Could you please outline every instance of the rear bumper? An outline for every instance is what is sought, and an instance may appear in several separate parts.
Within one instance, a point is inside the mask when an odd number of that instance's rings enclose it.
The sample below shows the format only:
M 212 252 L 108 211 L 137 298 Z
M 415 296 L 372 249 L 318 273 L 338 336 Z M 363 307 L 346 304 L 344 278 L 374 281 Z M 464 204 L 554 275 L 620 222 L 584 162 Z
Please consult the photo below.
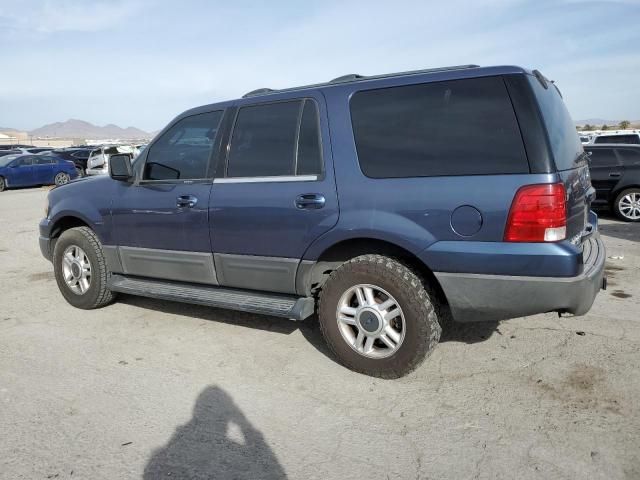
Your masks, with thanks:
M 108 174 L 108 170 L 102 167 L 97 167 L 99 168 L 87 168 L 86 171 L 86 175 L 90 176 L 101 175 L 106 175 Z
M 583 259 L 584 267 L 582 273 L 573 277 L 535 277 L 495 275 L 435 272 L 449 303 L 454 319 L 459 322 L 490 321 L 501 320 L 554 311 L 583 315 L 589 311 L 599 290 L 603 288 L 604 268 L 606 255 L 604 245 L 597 230 L 584 243 Z

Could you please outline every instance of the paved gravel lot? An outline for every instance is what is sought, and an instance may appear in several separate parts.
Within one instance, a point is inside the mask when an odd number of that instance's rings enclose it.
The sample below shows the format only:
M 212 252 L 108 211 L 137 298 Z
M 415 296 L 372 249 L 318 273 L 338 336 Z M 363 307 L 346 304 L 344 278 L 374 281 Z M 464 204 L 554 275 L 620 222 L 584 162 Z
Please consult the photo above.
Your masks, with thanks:
M 640 243 L 640 225 L 623 224 L 609 217 L 600 221 L 608 251 L 609 290 L 600 294 L 589 316 L 560 319 L 552 313 L 494 324 L 480 324 L 448 331 L 431 358 L 410 376 L 393 382 L 374 379 L 347 371 L 328 356 L 314 322 L 299 324 L 272 318 L 131 297 L 103 309 L 87 312 L 71 308 L 58 293 L 50 264 L 39 255 L 36 226 L 42 214 L 46 189 L 27 189 L 0 193 L 0 479 L 254 478 L 331 479 L 558 478 L 601 479 L 640 478 Z

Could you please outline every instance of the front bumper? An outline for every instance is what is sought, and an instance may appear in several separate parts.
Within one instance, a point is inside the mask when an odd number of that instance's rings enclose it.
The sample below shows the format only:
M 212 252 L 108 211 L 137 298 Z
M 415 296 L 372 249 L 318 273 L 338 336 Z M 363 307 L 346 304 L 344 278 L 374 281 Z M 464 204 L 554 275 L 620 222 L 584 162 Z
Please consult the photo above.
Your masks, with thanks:
M 604 267 L 606 256 L 605 247 L 597 231 L 583 241 L 583 272 L 575 277 L 533 277 L 434 272 L 447 298 L 454 319 L 459 322 L 490 321 L 501 320 L 554 311 L 583 315 L 589 311 L 599 290 L 604 287 Z

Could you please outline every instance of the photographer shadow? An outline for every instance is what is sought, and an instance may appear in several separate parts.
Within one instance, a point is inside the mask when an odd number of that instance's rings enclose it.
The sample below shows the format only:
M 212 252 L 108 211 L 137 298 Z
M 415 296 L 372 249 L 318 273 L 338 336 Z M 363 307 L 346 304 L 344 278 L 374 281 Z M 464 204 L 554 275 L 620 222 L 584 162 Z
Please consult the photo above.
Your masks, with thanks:
M 144 480 L 173 479 L 286 479 L 286 474 L 260 432 L 252 426 L 227 393 L 217 386 L 209 386 L 201 392 L 194 407 L 192 419 L 186 424 L 178 427 L 165 446 L 155 451 L 146 465 L 143 476 Z

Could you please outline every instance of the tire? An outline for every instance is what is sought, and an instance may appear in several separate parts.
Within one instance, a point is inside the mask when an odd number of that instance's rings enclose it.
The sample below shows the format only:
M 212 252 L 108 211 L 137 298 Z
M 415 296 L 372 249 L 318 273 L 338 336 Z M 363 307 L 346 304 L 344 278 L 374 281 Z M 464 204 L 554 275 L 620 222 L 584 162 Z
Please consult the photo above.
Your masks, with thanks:
M 427 290 L 425 282 L 418 274 L 397 260 L 380 255 L 363 255 L 344 263 L 331 274 L 320 293 L 318 316 L 321 330 L 327 344 L 340 363 L 350 369 L 367 375 L 384 378 L 399 378 L 414 370 L 430 353 L 438 343 L 441 332 L 435 293 Z M 363 294 L 372 293 L 358 290 L 370 288 L 375 296 L 374 301 L 360 303 Z M 394 300 L 396 304 L 385 314 L 377 314 L 377 309 Z M 372 338 L 379 335 L 367 349 L 368 335 Z M 388 333 L 390 325 L 395 332 L 391 342 Z M 382 329 L 380 333 L 364 331 L 375 328 Z M 364 343 L 358 341 L 361 331 L 365 337 Z M 383 318 L 396 315 L 390 323 Z M 373 316 L 370 312 L 365 314 L 365 310 L 374 310 Z M 367 305 L 375 305 L 371 309 Z
M 68 303 L 80 309 L 93 309 L 102 307 L 112 302 L 115 297 L 113 293 L 107 289 L 107 284 L 110 274 L 107 269 L 105 258 L 100 242 L 94 232 L 89 227 L 76 227 L 63 232 L 55 244 L 53 259 L 55 278 L 61 293 Z M 88 287 L 82 292 L 83 282 L 78 281 L 75 287 L 70 286 L 65 277 L 71 270 L 72 282 L 76 278 L 72 276 L 82 271 L 83 259 L 89 262 L 90 274 L 87 279 Z M 63 258 L 68 253 L 72 258 L 76 252 L 77 254 L 66 273 Z
M 2 192 L 6 190 L 6 182 L 4 178 L 0 176 L 0 192 Z
M 614 202 L 613 207 L 614 212 L 621 220 L 629 222 L 640 222 L 640 188 L 630 188 L 624 190 L 618 194 Z

